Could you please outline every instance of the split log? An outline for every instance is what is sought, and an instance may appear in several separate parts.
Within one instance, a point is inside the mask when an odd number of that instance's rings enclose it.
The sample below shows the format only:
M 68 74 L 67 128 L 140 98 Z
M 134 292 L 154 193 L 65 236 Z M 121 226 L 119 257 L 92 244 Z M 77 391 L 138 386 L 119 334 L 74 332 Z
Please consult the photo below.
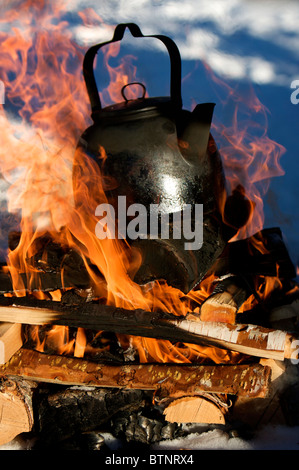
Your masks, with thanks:
M 200 395 L 204 393 L 229 394 L 241 396 L 263 397 L 268 395 L 272 370 L 268 367 L 264 367 L 259 364 L 217 365 L 145 364 L 127 364 L 123 365 L 109 364 L 102 364 L 71 357 L 48 355 L 31 350 L 21 348 L 5 365 L 0 366 L 0 377 L 16 376 L 38 381 L 68 385 L 86 385 L 100 387 L 122 388 L 159 391 L 160 395 L 175 398 L 186 396 Z
M 229 292 L 223 292 L 211 295 L 202 305 L 200 315 L 201 321 L 217 322 L 235 324 L 236 320 L 237 305 L 234 300 L 233 295 Z
M 163 413 L 166 420 L 172 423 L 198 423 L 221 424 L 225 424 L 225 416 L 216 404 L 202 397 L 185 397 L 174 401 L 165 408 Z
M 0 445 L 4 445 L 14 439 L 18 435 L 22 433 L 31 431 L 34 421 L 33 417 L 32 396 L 36 384 L 21 379 L 14 380 L 8 379 L 10 380 L 2 380 L 0 387 Z
M 22 325 L 15 323 L 9 323 L 0 323 L 0 364 L 3 364 L 7 362 L 13 354 L 21 348 L 23 344 L 22 333 Z
M 202 304 L 200 310 L 200 318 L 202 321 L 217 322 L 222 322 L 231 324 L 235 324 L 238 310 L 248 297 L 250 294 L 249 290 L 243 279 L 235 276 L 230 276 L 219 282 L 216 286 L 213 292 Z
M 185 317 L 178 317 L 160 312 L 150 312 L 139 309 L 135 310 L 128 310 L 91 302 L 77 307 L 64 305 L 60 302 L 44 301 L 22 297 L 5 297 L 0 299 L 0 321 L 28 324 L 41 325 L 49 324 L 109 331 L 122 334 L 147 337 L 194 344 L 206 344 L 239 352 L 243 354 L 279 360 L 286 358 L 297 360 L 299 355 L 298 340 L 297 335 L 278 330 L 269 329 L 258 326 L 242 324 L 233 325 L 217 322 L 203 322 L 197 316 L 190 314 Z

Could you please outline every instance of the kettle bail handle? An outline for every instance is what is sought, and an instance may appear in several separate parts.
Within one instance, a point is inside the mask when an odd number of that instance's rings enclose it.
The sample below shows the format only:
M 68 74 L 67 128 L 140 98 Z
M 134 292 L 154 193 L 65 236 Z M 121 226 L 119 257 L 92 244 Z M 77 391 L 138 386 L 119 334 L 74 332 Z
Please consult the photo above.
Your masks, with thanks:
M 112 40 L 93 46 L 86 52 L 83 63 L 83 74 L 92 109 L 92 113 L 102 109 L 101 103 L 94 74 L 93 65 L 95 57 L 99 49 L 108 44 L 119 41 L 123 38 L 126 28 L 129 29 L 133 37 L 156 38 L 163 42 L 167 49 L 170 59 L 170 91 L 171 99 L 176 109 L 182 109 L 181 84 L 181 59 L 179 50 L 173 40 L 166 36 L 162 35 L 143 35 L 139 27 L 133 23 L 123 23 L 116 26 Z

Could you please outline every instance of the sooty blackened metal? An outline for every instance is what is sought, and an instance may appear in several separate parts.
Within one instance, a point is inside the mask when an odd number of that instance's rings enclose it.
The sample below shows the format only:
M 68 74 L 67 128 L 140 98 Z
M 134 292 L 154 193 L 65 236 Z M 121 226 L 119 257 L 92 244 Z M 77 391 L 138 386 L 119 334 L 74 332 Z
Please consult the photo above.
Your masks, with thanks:
M 171 69 L 170 97 L 146 98 L 144 91 L 141 98 L 128 100 L 123 89 L 124 102 L 102 108 L 94 75 L 93 64 L 96 53 L 103 46 L 122 39 L 127 27 L 135 38 L 144 37 L 137 24 L 119 24 L 115 30 L 112 40 L 92 47 L 86 52 L 83 68 L 84 76 L 91 104 L 94 124 L 87 129 L 80 138 L 74 164 L 74 186 L 84 171 L 80 157 L 83 153 L 99 163 L 102 175 L 115 182 L 115 186 L 106 190 L 106 195 L 110 204 L 117 210 L 118 196 L 126 196 L 127 206 L 136 203 L 146 207 L 149 215 L 151 205 L 157 205 L 160 216 L 182 212 L 187 205 L 203 204 L 203 246 L 198 250 L 185 250 L 186 238 L 174 239 L 171 235 L 173 229 L 170 216 L 170 235 L 169 239 L 151 238 L 150 233 L 144 238 L 135 240 L 127 239 L 130 245 L 139 248 L 144 260 L 134 278 L 135 282 L 142 284 L 155 279 L 164 279 L 171 285 L 187 292 L 201 280 L 223 250 L 228 240 L 235 231 L 236 227 L 232 227 L 223 222 L 219 204 L 226 197 L 225 180 L 221 159 L 210 130 L 214 106 L 213 103 L 199 103 L 192 112 L 182 109 L 181 86 L 181 58 L 177 47 L 171 39 L 163 35 L 151 36 L 163 42 L 169 52 Z M 102 159 L 102 148 L 105 152 L 108 158 Z

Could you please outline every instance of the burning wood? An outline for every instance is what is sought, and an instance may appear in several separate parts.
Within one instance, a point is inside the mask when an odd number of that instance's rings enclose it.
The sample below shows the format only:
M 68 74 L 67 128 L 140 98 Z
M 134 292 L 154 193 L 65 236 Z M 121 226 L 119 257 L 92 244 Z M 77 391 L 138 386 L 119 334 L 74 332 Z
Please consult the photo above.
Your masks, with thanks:
M 50 292 L 67 287 L 74 287 L 76 284 L 70 284 L 66 278 L 62 281 L 60 273 L 38 273 L 38 275 L 28 281 L 28 276 L 24 273 L 20 273 L 19 276 L 22 282 L 22 284 L 19 290 L 14 288 L 12 280 L 11 275 L 7 272 L 0 271 L 0 294 L 18 294 L 20 291 L 22 294 L 30 292 L 44 292 L 42 293 Z
M 66 306 L 60 302 L 50 301 L 41 301 L 36 299 L 7 297 L 0 300 L 0 321 L 18 323 L 38 325 L 52 324 L 86 328 L 97 330 L 103 330 L 130 335 L 198 344 L 208 344 L 254 356 L 282 360 L 286 358 L 298 359 L 298 337 L 293 334 L 278 330 L 269 329 L 258 326 L 242 324 L 232 325 L 223 323 L 203 322 L 195 315 L 190 314 L 185 317 L 179 317 L 159 312 L 150 312 L 139 309 L 135 310 L 129 310 L 93 303 L 83 304 L 79 306 Z
M 218 283 L 211 296 L 210 296 L 202 303 L 200 311 L 200 317 L 202 321 L 212 321 L 234 324 L 236 321 L 236 316 L 239 308 L 250 295 L 249 290 L 242 279 L 235 276 L 229 276 L 228 278 Z
M 70 287 L 89 288 L 91 284 L 90 276 L 87 271 L 82 258 L 76 251 L 67 247 L 54 242 L 50 235 L 46 233 L 42 236 L 35 238 L 32 249 L 34 253 L 26 259 L 28 266 L 34 275 L 28 276 L 28 272 L 18 272 L 18 286 L 14 284 L 11 274 L 6 266 L 0 273 L 0 294 L 8 293 L 17 294 L 21 291 L 22 293 L 39 291 L 40 292 L 49 292 Z M 21 232 L 9 232 L 9 249 L 13 251 L 17 249 L 21 236 Z
M 206 345 L 260 358 L 298 359 L 297 336 L 288 332 L 235 321 L 238 310 L 249 292 L 235 285 L 226 286 L 203 302 L 211 293 L 211 284 L 207 290 L 189 292 L 205 275 L 217 272 L 215 266 L 235 275 L 272 276 L 291 279 L 294 271 L 278 230 L 263 231 L 248 239 L 244 238 L 262 226 L 262 195 L 258 183 L 280 173 L 278 161 L 283 149 L 261 132 L 261 138 L 248 134 L 247 129 L 240 129 L 234 114 L 233 128 L 221 129 L 223 153 L 219 156 L 214 139 L 209 135 L 212 105 L 200 103 L 192 113 L 182 109 L 179 53 L 169 38 L 165 40 L 172 61 L 171 100 L 175 106 L 168 106 L 169 101 L 133 95 L 120 106 L 104 107 L 104 114 L 112 112 L 105 125 L 101 119 L 95 119 L 92 130 L 81 70 L 85 78 L 91 78 L 94 46 L 83 61 L 82 51 L 69 36 L 61 36 L 65 18 L 55 18 L 59 35 L 40 27 L 44 16 L 41 9 L 38 23 L 29 8 L 26 14 L 27 40 L 15 36 L 17 29 L 3 31 L 3 78 L 7 87 L 7 98 L 22 119 L 11 119 L 10 113 L 2 112 L 1 172 L 14 182 L 8 196 L 8 209 L 22 213 L 22 232 L 10 235 L 7 270 L 0 273 L 0 293 L 18 296 L 0 298 L 0 343 L 2 350 L 0 373 L 2 378 L 13 376 L 66 385 L 70 384 L 121 389 L 132 388 L 162 393 L 177 400 L 191 394 L 190 399 L 173 403 L 167 414 L 184 412 L 187 403 L 204 408 L 207 404 L 201 395 L 206 393 L 231 394 L 240 397 L 265 397 L 269 390 L 270 370 L 258 364 L 219 365 L 135 364 L 109 365 L 22 349 L 7 360 L 21 345 L 21 325 L 63 325 L 83 329 L 102 330 L 135 337 L 162 339 L 174 343 Z M 102 238 L 96 235 L 95 209 L 122 190 L 135 203 L 166 205 L 164 209 L 167 216 L 181 203 L 197 204 L 204 200 L 204 247 L 192 253 L 182 248 L 177 237 L 168 243 L 159 239 L 140 238 L 146 255 L 143 260 L 137 245 L 106 239 L 107 230 L 101 230 Z M 85 80 L 93 109 L 92 119 L 101 114 L 100 96 L 116 96 L 113 86 L 121 84 L 119 92 L 124 97 L 124 88 L 136 81 L 134 74 L 121 68 L 112 73 L 112 86 L 100 93 L 93 86 L 93 80 Z M 95 297 L 103 303 L 83 302 L 75 305 L 29 298 L 33 292 L 47 299 L 46 293 L 71 287 L 95 288 Z M 2 389 L 0 408 L 6 410 L 18 401 L 23 385 L 16 386 L 9 398 L 7 382 Z M 201 317 L 194 315 L 180 300 L 182 292 L 195 297 L 201 308 Z M 112 41 L 121 39 L 127 26 L 120 24 Z M 165 363 L 170 354 L 162 355 L 158 348 L 154 359 Z M 250 106 L 255 114 L 264 107 L 254 99 Z M 129 28 L 135 36 L 143 36 L 138 27 L 130 23 Z M 237 232 L 241 240 L 231 243 L 222 251 L 226 244 Z M 19 430 L 29 430 L 32 422 L 24 420 Z M 140 284 L 153 280 L 154 288 L 146 290 Z M 48 62 L 50 44 L 57 60 Z M 247 175 L 246 190 L 239 183 Z M 238 162 L 233 166 L 231 156 L 235 153 Z M 226 202 L 226 185 L 232 194 Z M 155 104 L 154 113 L 148 108 L 147 103 Z M 222 168 L 222 161 L 226 167 L 226 182 Z M 108 65 L 111 48 L 104 62 Z M 131 124 L 127 126 L 128 108 Z M 173 292 L 169 286 L 181 287 Z M 4 19 L 9 25 L 11 14 Z M 137 109 L 137 120 L 131 119 Z M 197 414 L 193 419 L 205 419 Z

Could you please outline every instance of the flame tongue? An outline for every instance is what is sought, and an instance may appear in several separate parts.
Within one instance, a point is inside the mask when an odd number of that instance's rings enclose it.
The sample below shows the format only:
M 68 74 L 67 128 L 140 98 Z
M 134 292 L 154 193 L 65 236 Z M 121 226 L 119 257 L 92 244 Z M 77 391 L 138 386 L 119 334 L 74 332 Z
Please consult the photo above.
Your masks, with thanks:
M 228 124 L 217 123 L 213 122 L 212 129 L 223 160 L 229 194 L 237 191 L 240 196 L 246 196 L 251 205 L 250 217 L 247 223 L 238 231 L 233 240 L 242 239 L 253 235 L 261 230 L 264 224 L 263 197 L 267 192 L 272 178 L 283 175 L 284 171 L 280 165 L 280 159 L 286 150 L 283 146 L 269 138 L 267 134 L 268 121 L 267 116 L 268 111 L 255 94 L 252 89 L 243 94 L 235 90 L 215 76 L 211 69 L 206 65 L 209 75 L 216 85 L 219 93 L 224 93 L 223 108 L 227 113 Z M 223 201 L 223 211 L 225 210 Z M 234 111 L 229 112 L 230 108 Z
M 36 254 L 38 239 L 47 233 L 57 245 L 69 247 L 79 254 L 90 276 L 95 295 L 109 304 L 132 309 L 159 310 L 183 316 L 191 309 L 191 301 L 201 302 L 210 292 L 213 276 L 205 281 L 199 290 L 183 297 L 180 291 L 158 281 L 146 286 L 139 286 L 132 281 L 132 275 L 138 268 L 141 262 L 139 253 L 129 249 L 126 244 L 111 239 L 99 240 L 95 234 L 95 206 L 106 201 L 105 186 L 110 183 L 101 178 L 99 167 L 85 156 L 81 155 L 81 165 L 73 168 L 74 151 L 79 137 L 90 123 L 88 99 L 81 73 L 84 51 L 73 40 L 63 17 L 65 12 L 63 2 L 34 2 L 29 0 L 22 3 L 18 11 L 8 11 L 2 21 L 12 27 L 9 32 L 0 33 L 1 78 L 5 85 L 7 104 L 0 109 L 0 123 L 2 131 L 0 170 L 9 187 L 7 192 L 9 213 L 21 213 L 21 236 L 17 247 L 9 252 L 7 262 L 11 274 L 16 295 L 26 295 L 21 275 L 26 273 L 29 288 L 41 272 L 28 262 Z M 240 183 L 240 176 L 249 173 L 251 177 L 245 181 L 241 178 L 247 196 L 253 201 L 255 211 L 250 220 L 250 224 L 240 231 L 239 236 L 243 236 L 262 227 L 262 197 L 261 182 L 268 182 L 270 177 L 282 173 L 278 163 L 282 149 L 264 134 L 258 139 L 251 141 L 246 130 L 237 123 L 237 105 L 231 128 L 218 127 L 217 131 L 223 143 L 221 150 L 232 190 Z M 138 352 L 141 361 L 167 361 L 184 362 L 199 361 L 209 358 L 216 362 L 237 361 L 239 355 L 212 348 L 179 344 L 175 346 L 169 342 L 142 338 L 118 337 L 124 346 L 132 345 Z M 113 44 L 105 57 L 107 67 L 111 76 L 111 84 L 101 95 L 102 100 L 120 100 L 115 90 L 120 90 L 126 83 L 135 81 L 135 69 L 132 65 L 132 57 L 123 59 L 119 68 L 112 68 L 109 64 L 109 57 L 116 57 L 118 45 Z M 62 351 L 67 344 L 67 350 L 79 356 L 84 355 L 85 341 L 83 331 L 78 332 L 76 343 L 67 336 L 67 329 L 55 327 L 51 332 L 51 340 L 59 331 Z M 91 23 L 103 26 L 101 19 L 89 9 L 79 13 L 86 26 Z M 78 186 L 73 190 L 73 171 L 79 172 Z M 255 111 L 264 110 L 255 98 L 252 105 Z M 52 298 L 59 300 L 61 293 L 53 293 Z M 128 70 L 124 68 L 127 63 L 131 64 Z M 104 148 L 101 157 L 106 158 Z M 89 268 L 96 265 L 97 271 Z M 75 206 L 74 200 L 81 202 Z

